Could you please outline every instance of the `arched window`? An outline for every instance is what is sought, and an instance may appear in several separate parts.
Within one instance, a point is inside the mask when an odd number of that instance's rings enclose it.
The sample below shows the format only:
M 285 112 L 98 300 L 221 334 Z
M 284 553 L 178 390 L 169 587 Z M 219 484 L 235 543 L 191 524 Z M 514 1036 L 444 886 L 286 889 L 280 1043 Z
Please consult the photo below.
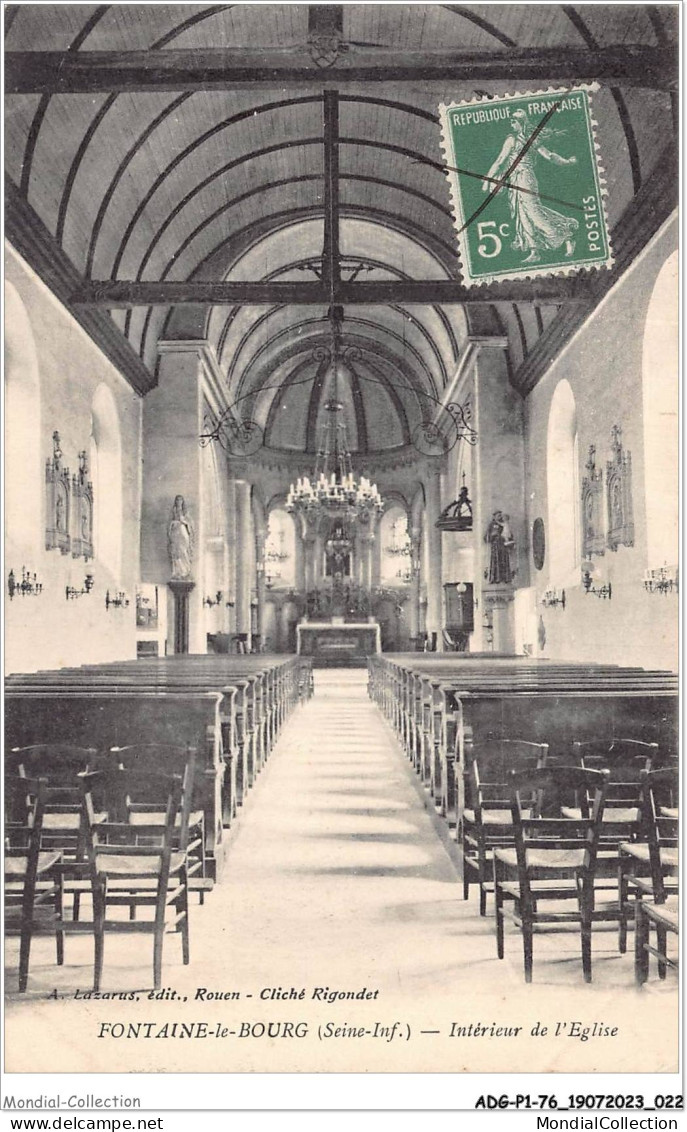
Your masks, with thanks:
M 279 506 L 270 511 L 268 522 L 268 533 L 265 545 L 265 576 L 268 587 L 295 588 L 296 584 L 295 562 L 296 558 L 296 531 L 292 515 Z
M 647 548 L 647 566 L 653 569 L 663 565 L 676 566 L 678 559 L 678 478 L 679 472 L 678 449 L 679 438 L 678 421 L 678 254 L 676 250 L 664 264 L 657 278 L 649 303 L 645 325 L 643 349 L 643 402 Z
M 380 576 L 382 584 L 395 585 L 407 581 L 410 570 L 410 537 L 408 527 L 408 517 L 405 508 L 398 504 L 393 504 L 384 513 L 380 522 L 379 532 L 381 555 L 381 565 Z
M 570 385 L 564 378 L 556 386 L 550 408 L 547 435 L 547 476 L 548 522 L 547 552 L 550 585 L 561 586 L 579 584 L 581 555 L 579 511 L 579 455 L 575 399 Z
M 41 453 L 41 406 L 38 358 L 34 336 L 28 312 L 16 289 L 9 283 L 5 284 L 5 298 L 5 529 L 7 536 L 7 554 L 25 555 L 27 568 L 37 568 L 36 556 L 44 544 L 43 486 L 45 481 L 44 462 L 50 453 L 50 447 Z M 17 560 L 9 562 L 9 566 L 15 569 L 23 564 Z
M 118 583 L 120 579 L 122 546 L 122 479 L 121 440 L 119 418 L 113 394 L 106 385 L 100 383 L 93 398 L 91 418 L 90 459 L 89 477 L 93 483 L 94 497 L 94 546 L 96 561 L 105 567 Z

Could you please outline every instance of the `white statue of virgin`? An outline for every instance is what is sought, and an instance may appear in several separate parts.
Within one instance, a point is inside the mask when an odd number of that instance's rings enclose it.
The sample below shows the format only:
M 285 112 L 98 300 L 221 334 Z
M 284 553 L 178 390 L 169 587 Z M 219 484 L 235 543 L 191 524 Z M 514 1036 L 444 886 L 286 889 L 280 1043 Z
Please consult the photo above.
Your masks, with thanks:
M 171 566 L 173 580 L 182 580 L 191 578 L 194 546 L 194 529 L 192 520 L 187 513 L 183 495 L 176 495 L 168 528 L 168 550 Z

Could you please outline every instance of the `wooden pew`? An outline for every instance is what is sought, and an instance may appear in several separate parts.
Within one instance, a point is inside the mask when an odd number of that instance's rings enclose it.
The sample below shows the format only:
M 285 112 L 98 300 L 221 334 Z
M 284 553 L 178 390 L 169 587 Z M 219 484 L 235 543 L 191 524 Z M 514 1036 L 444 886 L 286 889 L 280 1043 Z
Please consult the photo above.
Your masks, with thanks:
M 304 665 L 297 658 L 187 655 L 180 657 L 125 661 L 7 677 L 6 699 L 6 740 L 9 746 L 21 746 L 47 739 L 104 748 L 131 743 L 156 742 L 190 743 L 206 754 L 199 792 L 206 819 L 208 865 L 216 877 L 221 873 L 226 842 L 223 834 L 275 740 L 282 723 L 298 701 L 302 689 Z
M 103 688 L 111 681 L 113 685 L 130 683 L 137 687 L 155 688 L 225 690 L 227 708 L 221 712 L 225 755 L 232 765 L 232 775 L 227 777 L 227 789 L 231 789 L 231 811 L 242 803 L 246 792 L 266 758 L 286 717 L 298 701 L 300 692 L 308 687 L 301 677 L 306 666 L 294 657 L 234 657 L 202 654 L 137 661 L 122 661 L 99 665 L 9 677 L 8 686 L 65 685 L 93 681 Z
M 224 846 L 222 811 L 222 789 L 224 766 L 222 758 L 220 712 L 221 695 L 213 692 L 134 691 L 121 687 L 114 691 L 97 689 L 69 691 L 57 687 L 29 689 L 12 688 L 5 692 L 5 740 L 7 749 L 43 742 L 60 742 L 106 750 L 113 746 L 125 746 L 148 741 L 175 744 L 188 744 L 197 748 L 199 755 L 196 781 L 206 820 L 206 851 L 210 876 L 218 880 L 223 866 Z
M 397 731 L 410 758 L 444 815 L 459 820 L 462 809 L 462 774 L 468 745 L 482 737 L 515 737 L 548 743 L 554 757 L 568 757 L 573 740 L 597 737 L 610 739 L 629 736 L 655 741 L 669 754 L 676 744 L 677 678 L 671 673 L 610 665 L 554 662 L 521 657 L 425 654 L 391 655 L 370 658 L 370 690 Z

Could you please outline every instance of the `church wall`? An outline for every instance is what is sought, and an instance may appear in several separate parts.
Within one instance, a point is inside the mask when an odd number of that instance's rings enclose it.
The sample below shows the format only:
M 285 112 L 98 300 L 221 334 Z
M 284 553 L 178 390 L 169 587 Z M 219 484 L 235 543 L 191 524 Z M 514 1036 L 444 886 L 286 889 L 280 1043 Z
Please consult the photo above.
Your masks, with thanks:
M 647 594 L 642 581 L 647 566 L 655 567 L 647 547 L 646 516 L 652 501 L 645 498 L 643 395 L 643 339 L 648 306 L 658 273 L 677 245 L 677 225 L 673 219 L 665 225 L 552 366 L 526 401 L 528 530 L 530 539 L 534 518 L 542 516 L 549 536 L 547 484 L 547 427 L 552 398 L 561 379 L 569 381 L 575 399 L 579 447 L 579 485 L 583 480 L 590 444 L 596 444 L 596 467 L 603 467 L 605 490 L 607 461 L 610 457 L 611 427 L 621 425 L 623 447 L 631 453 L 634 520 L 634 546 L 621 546 L 593 559 L 597 572 L 596 584 L 612 582 L 611 601 L 584 592 L 579 573 L 575 585 L 566 588 L 566 607 L 544 608 L 540 601 L 549 583 L 549 554 L 541 572 L 531 567 L 530 575 L 537 599 L 536 616 L 540 633 L 543 624 L 546 641 L 539 654 L 556 659 L 591 660 L 674 669 L 677 663 L 678 606 L 676 594 Z M 677 483 L 674 512 L 677 516 Z
M 6 463 L 5 587 L 10 568 L 19 580 L 24 565 L 44 586 L 39 596 L 17 596 L 5 602 L 6 672 L 26 671 L 135 657 L 135 593 L 139 562 L 140 460 L 141 399 L 11 246 L 6 245 L 6 278 L 9 286 L 6 381 L 8 409 Z M 59 431 L 64 463 L 72 475 L 78 471 L 78 452 L 91 450 L 93 400 L 113 406 L 112 417 L 119 427 L 121 483 L 95 486 L 97 512 L 99 491 L 108 503 L 99 521 L 107 525 L 105 542 L 110 548 L 114 541 L 121 550 L 104 561 L 96 541 L 95 562 L 45 548 L 45 462 L 53 453 L 52 432 Z M 106 591 L 125 591 L 130 603 L 128 608 L 105 608 Z M 95 578 L 92 593 L 67 601 L 65 586 L 82 589 L 87 572 Z M 12 419 L 10 383 L 20 391 L 18 416 Z M 23 395 L 35 378 L 35 389 L 28 401 Z

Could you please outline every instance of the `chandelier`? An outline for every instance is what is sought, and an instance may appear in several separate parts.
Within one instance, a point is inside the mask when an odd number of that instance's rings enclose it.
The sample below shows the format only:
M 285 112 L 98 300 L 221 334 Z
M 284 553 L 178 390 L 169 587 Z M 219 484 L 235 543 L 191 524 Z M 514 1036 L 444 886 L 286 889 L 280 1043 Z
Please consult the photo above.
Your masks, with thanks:
M 338 396 L 339 365 L 357 347 L 341 351 L 341 323 L 343 319 L 343 308 L 336 306 L 330 308 L 331 347 L 328 352 L 319 347 L 313 354 L 317 361 L 329 359 L 333 387 L 332 395 L 324 404 L 327 418 L 321 430 L 312 480 L 307 474 L 298 478 L 295 484 L 291 483 L 285 510 L 302 514 L 307 518 L 317 518 L 324 515 L 338 515 L 366 522 L 383 511 L 383 501 L 376 485 L 364 476 L 357 479 L 353 472 L 343 412 L 344 407 Z

